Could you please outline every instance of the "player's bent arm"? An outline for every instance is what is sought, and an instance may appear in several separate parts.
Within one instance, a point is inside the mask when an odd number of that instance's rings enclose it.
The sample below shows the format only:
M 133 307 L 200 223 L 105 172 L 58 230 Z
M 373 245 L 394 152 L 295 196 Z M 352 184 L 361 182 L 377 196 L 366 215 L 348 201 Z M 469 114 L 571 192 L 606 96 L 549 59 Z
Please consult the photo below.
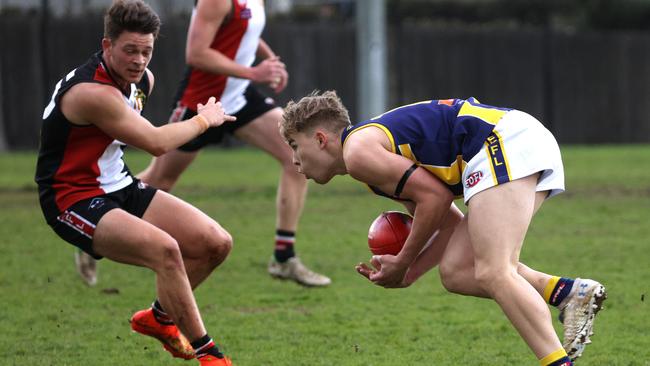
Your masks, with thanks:
M 411 265 L 416 258 L 421 252 L 424 245 L 440 227 L 453 201 L 453 196 L 449 189 L 425 169 L 417 168 L 406 182 L 401 197 L 409 199 L 415 203 L 414 217 L 411 232 L 398 256 L 401 262 Z
M 202 115 L 182 122 L 167 124 L 160 127 L 156 127 L 132 109 L 127 106 L 121 93 L 114 87 L 102 84 L 84 83 L 75 86 L 68 91 L 61 100 L 61 107 L 68 120 L 75 124 L 84 125 L 93 124 L 111 137 L 127 144 L 144 150 L 153 155 L 158 156 L 176 148 L 202 133 L 211 125 L 221 124 L 225 118 L 221 109 L 221 118 L 218 113 L 210 114 L 208 119 Z
M 344 147 L 344 159 L 348 172 L 353 178 L 374 186 L 385 192 L 390 193 L 394 192 L 400 179 L 413 162 L 399 155 L 392 153 L 390 142 L 386 136 L 379 128 L 370 127 L 356 132 L 349 136 Z M 400 198 L 406 199 L 414 203 L 414 217 L 411 232 L 403 248 L 397 257 L 402 264 L 408 267 L 416 258 L 435 231 L 439 228 L 453 201 L 453 196 L 450 190 L 434 176 L 424 169 L 418 167 L 410 176 L 404 185 Z
M 413 202 L 409 201 L 397 201 L 400 203 L 405 207 L 408 213 L 412 216 L 414 215 L 415 211 L 415 205 Z
M 253 75 L 251 68 L 238 64 L 220 52 L 210 47 L 215 35 L 226 17 L 230 13 L 232 4 L 230 0 L 201 0 L 197 2 L 196 10 L 193 14 L 191 19 L 187 37 L 186 56 L 186 63 L 195 68 L 214 74 L 222 74 L 239 78 L 252 79 Z
M 260 38 L 256 54 L 257 57 L 262 59 L 276 57 L 276 55 L 272 50 L 270 46 L 264 40 Z
M 405 284 L 409 285 L 413 283 L 419 278 L 433 268 L 439 264 L 449 241 L 458 224 L 463 220 L 463 214 L 453 202 L 441 225 L 429 240 L 410 267 L 405 277 Z

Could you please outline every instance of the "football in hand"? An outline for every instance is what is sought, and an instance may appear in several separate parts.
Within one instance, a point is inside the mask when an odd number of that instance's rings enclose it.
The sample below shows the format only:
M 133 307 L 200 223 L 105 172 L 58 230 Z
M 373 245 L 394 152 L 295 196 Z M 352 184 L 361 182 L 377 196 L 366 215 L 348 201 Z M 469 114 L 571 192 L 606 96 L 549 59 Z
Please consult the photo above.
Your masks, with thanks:
M 368 244 L 371 252 L 376 255 L 397 255 L 401 250 L 410 232 L 412 223 L 412 217 L 405 213 L 397 211 L 388 211 L 380 214 L 372 223 L 369 229 L 368 238 Z

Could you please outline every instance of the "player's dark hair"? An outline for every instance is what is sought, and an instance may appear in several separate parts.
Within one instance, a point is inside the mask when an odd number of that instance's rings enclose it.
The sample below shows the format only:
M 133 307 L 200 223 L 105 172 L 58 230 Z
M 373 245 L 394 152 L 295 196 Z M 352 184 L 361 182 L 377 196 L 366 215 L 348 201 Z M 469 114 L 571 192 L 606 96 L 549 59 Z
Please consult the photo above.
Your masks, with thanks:
M 153 34 L 155 40 L 158 36 L 161 24 L 159 16 L 153 10 L 149 5 L 140 0 L 116 0 L 107 11 L 104 18 L 104 37 L 113 40 L 117 39 L 123 31 L 135 32 L 143 34 Z
M 307 131 L 317 125 L 321 125 L 330 131 L 337 133 L 350 126 L 351 122 L 349 116 L 348 111 L 345 107 L 335 91 L 326 91 L 319 95 L 319 91 L 314 91 L 297 102 L 290 101 L 284 109 L 283 117 L 280 123 L 280 130 L 285 139 L 289 137 L 290 134 Z

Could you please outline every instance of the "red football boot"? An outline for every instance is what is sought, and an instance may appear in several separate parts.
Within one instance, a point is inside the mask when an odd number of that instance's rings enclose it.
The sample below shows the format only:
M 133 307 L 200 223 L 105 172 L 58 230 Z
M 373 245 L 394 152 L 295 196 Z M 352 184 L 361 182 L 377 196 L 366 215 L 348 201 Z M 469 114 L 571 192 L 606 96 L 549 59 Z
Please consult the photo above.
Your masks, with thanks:
M 168 325 L 160 324 L 154 317 L 153 311 L 150 307 L 149 309 L 139 311 L 134 314 L 130 320 L 132 330 L 139 333 L 153 337 L 159 340 L 167 351 L 171 353 L 173 357 L 189 360 L 195 358 L 195 353 L 189 341 L 181 333 L 175 325 Z M 216 363 L 213 365 L 222 365 Z M 214 364 L 205 364 L 209 366 Z
M 200 361 L 200 366 L 232 366 L 232 364 L 231 360 L 227 357 L 219 358 L 215 356 L 211 355 L 206 355 L 197 359 Z

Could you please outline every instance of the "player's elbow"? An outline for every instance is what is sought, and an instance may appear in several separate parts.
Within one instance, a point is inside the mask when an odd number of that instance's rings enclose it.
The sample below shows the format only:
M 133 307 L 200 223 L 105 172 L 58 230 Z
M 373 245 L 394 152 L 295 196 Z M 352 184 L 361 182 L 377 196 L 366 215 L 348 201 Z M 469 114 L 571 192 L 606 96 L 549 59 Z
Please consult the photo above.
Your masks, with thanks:
M 155 148 L 157 149 L 152 149 L 148 151 L 150 154 L 156 157 L 158 157 L 164 155 L 168 150 L 160 148 Z
M 193 68 L 197 68 L 197 59 L 198 59 L 194 54 L 190 52 L 186 52 L 186 55 L 185 60 L 187 65 Z
M 196 68 L 201 68 L 201 62 L 204 58 L 199 50 L 191 48 L 188 48 L 185 53 L 186 64 L 191 67 Z
M 162 155 L 171 150 L 172 149 L 168 147 L 158 141 L 154 140 L 153 140 L 145 147 L 143 149 L 150 154 L 156 157 L 158 157 Z

